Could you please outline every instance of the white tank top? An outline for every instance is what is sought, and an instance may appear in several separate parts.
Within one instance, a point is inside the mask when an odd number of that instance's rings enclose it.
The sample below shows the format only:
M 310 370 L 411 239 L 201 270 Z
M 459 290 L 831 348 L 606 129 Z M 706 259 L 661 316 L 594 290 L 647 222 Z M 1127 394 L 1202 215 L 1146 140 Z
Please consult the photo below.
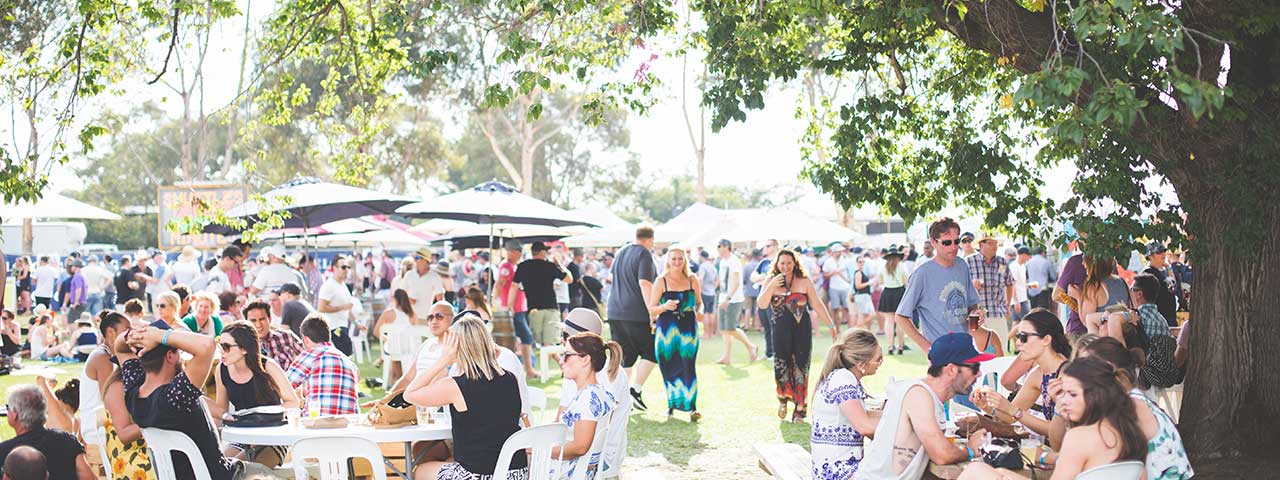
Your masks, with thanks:
M 864 456 L 854 477 L 855 480 L 912 479 L 921 479 L 930 461 L 923 445 L 919 449 L 909 465 L 900 473 L 896 473 L 893 464 L 893 454 L 895 441 L 899 433 L 898 428 L 901 423 L 903 401 L 907 392 L 916 385 L 927 391 L 933 400 L 935 417 L 941 429 L 945 423 L 942 403 L 935 393 L 920 378 L 913 381 L 903 381 L 888 387 L 887 398 L 881 419 L 877 425 L 875 438 L 864 450 Z
M 29 338 L 31 346 L 31 357 L 34 359 L 42 359 L 44 353 L 49 347 L 49 343 L 50 330 L 48 326 L 36 327 L 41 329 L 41 335 L 36 335 L 33 333 Z
M 80 384 L 79 397 L 79 406 L 77 412 L 80 419 L 80 429 L 81 437 L 89 444 L 102 445 L 106 439 L 97 434 L 97 426 L 98 410 L 103 406 L 101 394 L 98 382 L 88 377 L 82 368 L 79 377 Z

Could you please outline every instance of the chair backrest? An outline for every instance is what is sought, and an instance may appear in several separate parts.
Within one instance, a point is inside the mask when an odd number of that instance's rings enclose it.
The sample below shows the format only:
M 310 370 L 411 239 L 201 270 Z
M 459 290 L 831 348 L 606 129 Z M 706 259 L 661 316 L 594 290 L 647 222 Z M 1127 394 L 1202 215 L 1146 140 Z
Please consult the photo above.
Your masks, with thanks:
M 1076 480 L 1139 480 L 1143 478 L 1144 467 L 1144 463 L 1139 461 L 1124 461 L 1092 468 L 1081 473 L 1076 476 Z
M 102 467 L 107 479 L 111 479 L 115 478 L 115 472 L 113 472 L 112 461 L 107 451 L 106 441 L 96 446 L 101 457 Z M 100 426 L 96 428 L 98 437 L 106 439 L 106 431 L 104 427 Z
M 1002 391 L 999 380 L 1013 363 L 1017 359 L 1016 355 L 1005 355 L 980 364 L 980 372 L 981 382 L 985 385 L 990 386 L 998 392 Z
M 578 466 L 573 475 L 569 480 L 589 480 L 596 477 L 595 472 L 603 467 L 603 457 L 602 453 L 612 418 L 617 413 L 616 409 L 609 412 L 605 417 L 598 420 L 592 442 L 589 449 L 579 460 Z M 597 464 L 595 469 L 588 468 L 590 459 L 598 455 L 600 458 L 600 464 Z
M 529 468 L 529 480 L 551 480 L 556 462 L 552 462 L 551 451 L 552 446 L 563 445 L 568 441 L 569 427 L 561 423 L 541 425 L 522 430 L 512 435 L 505 441 L 498 457 L 493 480 L 506 480 L 510 463 L 514 455 L 518 453 L 523 454 L 523 449 L 532 449 Z
M 371 464 L 373 476 L 376 480 L 386 480 L 383 456 L 379 447 L 371 441 L 360 437 L 346 436 L 342 437 L 308 438 L 300 440 L 292 446 L 292 455 L 295 478 L 304 479 L 308 478 L 307 467 L 312 466 L 318 467 L 320 480 L 349 479 L 348 458 L 364 458 Z
M 530 404 L 530 419 L 533 425 L 541 425 L 547 404 L 547 396 L 544 389 L 530 386 L 527 387 L 528 397 Z
M 184 454 L 188 459 L 196 480 L 211 480 L 210 473 L 198 448 L 190 437 L 181 432 L 148 427 L 141 429 L 144 440 L 150 452 L 149 457 L 158 480 L 176 480 L 180 478 L 175 474 L 172 452 L 176 451 Z

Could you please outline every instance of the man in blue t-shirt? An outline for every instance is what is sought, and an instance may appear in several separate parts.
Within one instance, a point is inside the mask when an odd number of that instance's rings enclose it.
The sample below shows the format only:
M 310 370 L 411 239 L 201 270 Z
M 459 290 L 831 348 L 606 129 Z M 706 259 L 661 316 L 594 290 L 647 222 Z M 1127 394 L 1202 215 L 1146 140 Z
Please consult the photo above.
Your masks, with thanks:
M 911 275 L 905 292 L 896 312 L 896 325 L 926 352 L 934 340 L 948 333 L 970 333 L 967 318 L 970 313 L 977 313 L 980 325 L 985 319 L 985 313 L 980 307 L 980 300 L 970 277 L 969 268 L 964 259 L 958 258 L 960 230 L 958 224 L 950 218 L 944 218 L 933 223 L 929 230 L 930 241 L 937 253 L 933 260 L 921 264 Z M 918 330 L 912 323 L 915 318 L 921 326 Z

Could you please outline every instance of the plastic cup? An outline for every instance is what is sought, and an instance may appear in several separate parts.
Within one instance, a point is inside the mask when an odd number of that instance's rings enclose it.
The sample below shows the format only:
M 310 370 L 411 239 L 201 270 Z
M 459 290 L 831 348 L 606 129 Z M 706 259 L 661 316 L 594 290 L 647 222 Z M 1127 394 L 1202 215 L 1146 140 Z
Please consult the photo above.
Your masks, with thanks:
M 418 406 L 416 409 L 416 420 L 418 425 L 425 425 L 434 423 L 430 409 L 426 407 Z
M 295 429 L 300 428 L 300 424 L 301 410 L 298 408 L 286 408 L 285 413 L 287 423 L 290 427 Z

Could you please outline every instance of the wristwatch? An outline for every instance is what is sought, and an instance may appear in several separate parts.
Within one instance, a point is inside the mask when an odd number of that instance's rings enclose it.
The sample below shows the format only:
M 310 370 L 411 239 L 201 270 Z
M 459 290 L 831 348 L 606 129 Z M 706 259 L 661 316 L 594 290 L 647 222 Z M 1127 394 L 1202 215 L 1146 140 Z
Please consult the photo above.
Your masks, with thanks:
M 1024 413 L 1025 412 L 1021 409 L 1015 409 L 1012 415 L 1011 416 L 1015 421 L 1019 421 L 1022 417 Z

